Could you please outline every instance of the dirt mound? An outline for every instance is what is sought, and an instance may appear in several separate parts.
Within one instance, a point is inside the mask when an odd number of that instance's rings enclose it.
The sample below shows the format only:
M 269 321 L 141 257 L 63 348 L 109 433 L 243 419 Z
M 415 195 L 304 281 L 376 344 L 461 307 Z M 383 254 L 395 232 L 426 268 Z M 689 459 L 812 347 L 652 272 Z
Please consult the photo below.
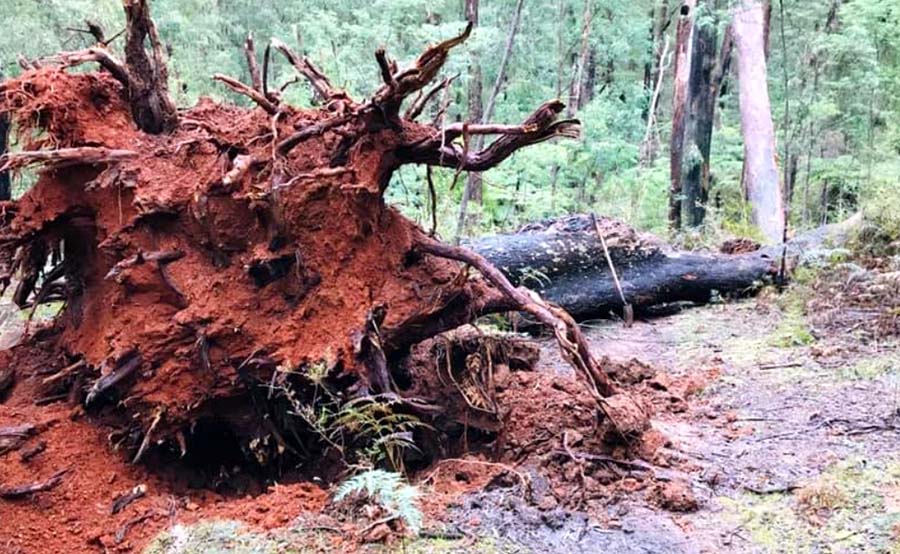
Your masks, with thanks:
M 320 510 L 328 496 L 322 489 L 308 483 L 284 484 L 260 490 L 257 481 L 247 481 L 247 487 L 240 490 L 223 486 L 223 492 L 193 488 L 189 473 L 176 471 L 176 465 L 166 469 L 167 460 L 157 460 L 148 466 L 132 464 L 109 443 L 121 430 L 85 413 L 83 409 L 66 401 L 42 401 L 41 381 L 46 375 L 47 361 L 53 357 L 46 341 L 19 351 L 17 356 L 19 376 L 15 389 L 0 409 L 0 429 L 25 426 L 33 428 L 22 445 L 2 455 L 0 479 L 4 488 L 41 482 L 61 471 L 65 472 L 56 486 L 47 492 L 3 498 L 4 547 L 11 552 L 71 552 L 130 551 L 145 543 L 159 531 L 175 522 L 238 518 L 250 524 L 266 528 L 287 524 L 302 510 Z M 114 513 L 114 502 L 141 486 L 143 494 Z M 9 351 L 0 353 L 0 367 L 10 362 Z

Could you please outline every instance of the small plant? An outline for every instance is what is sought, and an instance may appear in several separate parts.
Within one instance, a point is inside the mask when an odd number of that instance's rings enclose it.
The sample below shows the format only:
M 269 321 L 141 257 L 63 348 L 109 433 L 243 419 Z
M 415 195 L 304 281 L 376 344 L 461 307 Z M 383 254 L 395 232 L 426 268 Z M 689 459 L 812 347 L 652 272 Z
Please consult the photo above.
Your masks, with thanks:
M 343 482 L 338 488 L 335 495 L 335 501 L 341 501 L 352 496 L 359 496 L 369 498 L 375 502 L 391 516 L 401 520 L 410 532 L 417 535 L 422 527 L 423 515 L 418 505 L 418 500 L 421 494 L 418 488 L 404 482 L 400 474 L 376 469 L 370 469 L 354 476 Z
M 413 432 L 418 428 L 429 427 L 413 415 L 395 412 L 394 407 L 397 402 L 380 400 L 369 398 L 362 398 L 347 402 L 342 405 L 331 424 L 333 434 L 349 438 L 351 442 L 358 445 L 358 453 L 366 459 L 371 466 L 384 460 L 394 469 L 403 471 L 403 452 L 408 449 L 417 449 L 413 439 Z

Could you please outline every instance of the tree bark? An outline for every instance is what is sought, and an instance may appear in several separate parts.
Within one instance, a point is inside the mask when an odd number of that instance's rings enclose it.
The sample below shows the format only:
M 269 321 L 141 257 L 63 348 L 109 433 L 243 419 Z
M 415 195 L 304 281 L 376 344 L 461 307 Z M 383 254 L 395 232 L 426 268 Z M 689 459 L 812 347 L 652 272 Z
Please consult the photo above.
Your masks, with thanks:
M 785 226 L 783 195 L 775 158 L 775 137 L 768 91 L 765 49 L 764 8 L 758 0 L 744 0 L 734 8 L 732 25 L 737 53 L 740 97 L 741 126 L 744 143 L 744 167 L 743 178 L 745 194 L 751 208 L 752 223 L 758 227 L 767 241 L 774 243 L 783 241 Z
M 718 88 L 715 81 L 716 75 L 717 30 L 714 22 L 695 25 L 691 52 L 690 75 L 688 89 L 688 110 L 685 127 L 685 152 L 682 157 L 681 184 L 683 197 L 682 210 L 687 226 L 696 227 L 702 224 L 705 216 L 710 187 L 710 154 L 714 119 Z M 728 36 L 722 45 L 727 47 Z
M 686 110 L 689 100 L 689 85 L 692 56 L 695 0 L 685 0 L 680 7 L 676 35 L 673 92 L 673 107 L 672 130 L 670 140 L 670 183 L 668 220 L 671 229 L 680 229 L 682 224 L 683 182 L 682 178 L 686 132 Z
M 474 222 L 474 218 L 468 212 L 468 205 L 471 201 L 478 205 L 482 205 L 483 195 L 483 177 L 478 171 L 467 174 L 459 210 L 456 233 L 457 242 L 465 233 L 466 227 Z M 484 119 L 483 102 L 483 79 L 481 66 L 477 55 L 470 57 L 469 67 L 467 101 L 468 107 L 467 120 L 472 123 L 479 123 Z M 465 0 L 464 11 L 465 19 L 476 29 L 479 23 L 479 0 Z M 478 149 L 480 145 L 477 138 L 474 147 Z M 468 137 L 464 135 L 464 141 L 469 141 Z
M 717 296 L 752 294 L 765 284 L 773 282 L 780 274 L 782 255 L 786 256 L 786 265 L 789 269 L 798 265 L 801 255 L 820 249 L 824 243 L 841 244 L 859 221 L 855 217 L 844 223 L 825 226 L 793 239 L 786 246 L 776 245 L 741 254 L 723 254 L 677 251 L 654 236 L 638 232 L 620 221 L 604 218 L 599 220 L 609 253 L 618 274 L 626 301 L 639 312 L 661 305 L 680 302 L 707 303 Z M 612 313 L 622 315 L 623 303 L 606 260 L 604 251 L 589 215 L 576 215 L 527 226 L 517 233 L 492 236 L 471 241 L 468 245 L 501 270 L 514 285 L 528 287 L 538 292 L 543 298 L 560 306 L 575 318 L 607 317 Z
M 172 131 L 177 124 L 177 112 L 174 104 L 168 94 L 168 72 L 162 45 L 155 24 L 150 16 L 150 10 L 147 0 L 123 0 L 126 16 L 126 32 L 125 61 L 131 80 L 129 93 L 134 119 L 140 129 L 153 134 Z M 144 46 L 148 40 L 151 48 L 149 55 Z
M 9 118 L 7 114 L 0 114 L 0 159 L 4 156 L 8 149 L 9 123 Z M 0 171 L 0 201 L 11 200 L 11 180 L 9 171 Z

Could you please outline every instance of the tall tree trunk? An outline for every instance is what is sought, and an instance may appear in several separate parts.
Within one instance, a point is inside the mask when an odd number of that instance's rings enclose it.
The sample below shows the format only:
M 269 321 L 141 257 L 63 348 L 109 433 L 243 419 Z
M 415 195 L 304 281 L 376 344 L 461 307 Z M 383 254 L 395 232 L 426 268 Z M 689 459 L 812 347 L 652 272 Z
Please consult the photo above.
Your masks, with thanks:
M 649 121 L 652 115 L 656 112 L 658 100 L 654 95 L 656 84 L 660 79 L 660 75 L 663 70 L 664 60 L 664 46 L 666 42 L 666 31 L 668 27 L 668 0 L 659 0 L 659 4 L 654 3 L 649 12 L 650 22 L 650 51 L 644 69 L 644 84 L 645 92 L 650 101 L 642 114 L 645 121 Z
M 591 0 L 585 0 L 582 22 L 582 29 L 580 47 L 574 75 L 570 90 L 570 100 L 567 105 L 567 115 L 572 118 L 576 111 L 584 106 L 584 85 L 590 51 L 590 34 L 593 18 L 593 14 Z
M 507 70 L 514 44 L 519 28 L 524 0 L 518 0 L 515 9 L 497 75 L 489 96 L 487 104 L 479 120 L 475 120 L 474 116 L 481 108 L 481 80 L 480 69 L 478 70 L 477 101 L 477 106 L 475 106 L 476 100 L 473 96 L 475 92 L 470 81 L 469 98 L 469 119 L 473 122 L 480 122 L 486 124 L 492 118 L 497 99 L 505 83 Z M 473 172 L 468 175 L 466 187 L 457 225 L 457 237 L 461 236 L 465 228 L 467 215 L 466 210 L 468 200 L 474 200 L 480 204 L 483 199 L 483 180 L 480 173 Z M 472 20 L 477 26 L 478 12 L 478 0 L 467 0 L 467 6 L 466 17 L 472 16 Z M 473 147 L 479 151 L 483 145 L 483 135 L 478 135 L 474 138 Z M 474 7 L 470 10 L 469 5 L 474 3 Z M 470 74 L 470 79 L 475 79 L 474 75 Z
M 744 142 L 744 167 L 743 178 L 745 194 L 750 204 L 752 221 L 770 243 L 783 241 L 785 225 L 783 197 L 775 157 L 775 137 L 768 91 L 765 51 L 764 22 L 765 16 L 763 7 L 759 0 L 744 0 L 734 7 L 733 28 L 738 60 L 739 89 L 742 134 Z
M 686 118 L 686 107 L 689 101 L 689 85 L 691 70 L 691 58 L 695 0 L 685 0 L 679 10 L 680 14 L 676 32 L 673 101 L 673 110 L 672 129 L 670 141 L 670 169 L 669 226 L 673 229 L 680 229 L 682 216 L 682 174 L 685 140 Z
M 480 172 L 472 172 L 467 175 L 460 205 L 457 223 L 456 238 L 457 242 L 464 233 L 466 228 L 475 219 L 468 212 L 468 205 L 471 201 L 481 206 L 483 198 L 483 180 Z M 468 78 L 468 111 L 467 118 L 470 123 L 480 123 L 483 119 L 483 79 L 478 54 L 470 58 Z M 465 19 L 476 29 L 479 21 L 479 0 L 465 0 L 464 11 Z M 471 145 L 477 150 L 480 144 Z M 465 136 L 463 140 L 470 140 Z
M 569 100 L 566 106 L 566 116 L 571 119 L 583 104 L 583 98 L 585 69 L 590 51 L 590 34 L 593 16 L 592 4 L 591 0 L 585 0 L 583 9 L 581 38 L 579 52 L 574 65 L 572 78 L 569 84 Z M 555 212 L 557 188 L 560 168 L 559 164 L 554 164 L 550 169 L 551 189 L 551 211 Z M 558 44 L 560 59 L 560 72 L 565 64 L 565 53 L 563 49 L 563 42 L 561 38 Z M 560 18 L 562 18 L 563 12 L 562 4 L 560 4 Z M 561 96 L 561 86 L 557 93 Z
M 10 122 L 8 114 L 2 113 L 0 116 L 0 157 L 7 153 L 8 146 L 8 142 Z M 9 171 L 0 172 L 0 201 L 11 200 L 11 180 Z M 0 74 L 0 81 L 4 80 L 2 74 Z
M 562 98 L 563 82 L 567 58 L 566 54 L 564 36 L 566 9 L 566 4 L 565 0 L 557 0 L 557 37 L 556 52 L 557 56 L 556 79 L 556 98 Z M 550 169 L 550 189 L 551 193 L 550 206 L 550 210 L 551 214 L 555 214 L 557 205 L 557 186 L 560 168 L 558 164 L 553 164 Z
M 483 114 L 482 123 L 486 123 L 492 118 L 497 99 L 506 79 L 506 75 L 509 62 L 517 33 L 519 29 L 524 0 L 518 0 L 515 9 L 507 37 L 503 54 L 495 81 L 490 93 L 486 107 Z
M 683 157 L 681 170 L 683 202 L 682 209 L 688 226 L 695 227 L 701 225 L 704 219 L 709 190 L 710 168 L 710 153 L 717 89 L 714 84 L 717 44 L 717 30 L 714 22 L 696 25 L 693 35 L 688 93 L 688 110 L 685 128 L 685 143 L 686 153 Z

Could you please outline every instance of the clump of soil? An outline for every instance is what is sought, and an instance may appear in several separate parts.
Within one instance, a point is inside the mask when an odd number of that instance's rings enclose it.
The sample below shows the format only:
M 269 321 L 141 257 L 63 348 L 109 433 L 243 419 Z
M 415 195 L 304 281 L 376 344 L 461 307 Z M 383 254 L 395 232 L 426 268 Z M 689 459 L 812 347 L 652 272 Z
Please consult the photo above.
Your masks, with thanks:
M 649 493 L 650 499 L 659 506 L 664 509 L 675 512 L 689 512 L 696 511 L 700 505 L 689 483 L 681 481 L 668 481 L 666 482 L 659 482 L 652 487 Z
M 226 487 L 220 491 L 192 488 L 190 474 L 178 469 L 183 467 L 170 460 L 161 460 L 149 465 L 134 465 L 109 443 L 119 428 L 62 399 L 37 406 L 34 401 L 44 399 L 41 382 L 52 353 L 45 342 L 34 345 L 21 347 L 16 356 L 18 373 L 17 383 L 8 399 L 0 407 L 0 428 L 29 425 L 36 429 L 19 448 L 0 455 L 0 484 L 7 487 L 40 482 L 61 471 L 65 471 L 58 485 L 48 491 L 20 497 L 0 499 L 4 515 L 2 524 L 4 547 L 11 552 L 72 552 L 135 551 L 161 530 L 178 521 L 186 523 L 209 519 L 240 519 L 255 527 L 268 528 L 289 524 L 302 510 L 318 511 L 325 505 L 327 492 L 308 482 L 287 483 L 266 487 L 253 480 L 241 488 L 239 479 L 230 481 L 240 488 Z M 145 487 L 145 493 L 116 513 L 112 512 L 115 500 L 140 486 Z M 0 353 L 0 367 L 10 362 L 12 353 L 4 351 Z M 42 449 L 28 457 L 25 453 L 42 444 Z

